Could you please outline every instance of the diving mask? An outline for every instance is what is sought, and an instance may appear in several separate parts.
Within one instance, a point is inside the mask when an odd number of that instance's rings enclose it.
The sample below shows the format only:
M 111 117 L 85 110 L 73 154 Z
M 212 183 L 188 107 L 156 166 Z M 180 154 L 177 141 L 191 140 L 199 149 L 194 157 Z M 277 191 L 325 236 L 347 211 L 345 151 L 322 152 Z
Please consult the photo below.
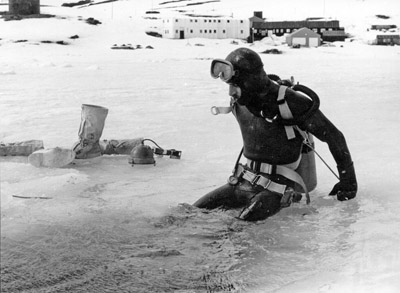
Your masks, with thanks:
M 216 79 L 219 78 L 223 81 L 227 83 L 230 83 L 232 79 L 235 75 L 238 75 L 238 71 L 234 70 L 232 63 L 223 59 L 214 59 L 211 64 L 211 68 L 210 72 L 212 77 Z

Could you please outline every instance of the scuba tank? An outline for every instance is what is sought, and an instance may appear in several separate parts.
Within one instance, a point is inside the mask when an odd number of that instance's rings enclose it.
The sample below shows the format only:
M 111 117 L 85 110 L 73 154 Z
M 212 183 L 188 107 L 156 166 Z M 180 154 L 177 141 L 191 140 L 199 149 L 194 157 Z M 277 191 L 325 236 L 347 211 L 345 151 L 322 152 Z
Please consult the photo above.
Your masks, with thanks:
M 315 189 L 317 185 L 317 178 L 315 158 L 315 147 L 313 137 L 310 133 L 304 132 L 297 127 L 297 129 L 304 138 L 301 154 L 301 159 L 299 165 L 295 171 L 301 176 L 308 191 L 309 192 Z M 272 74 L 267 77 L 281 85 L 287 86 L 296 91 L 298 91 L 304 94 L 312 100 L 313 104 L 309 111 L 299 117 L 293 118 L 292 114 L 288 115 L 281 115 L 283 119 L 281 120 L 284 125 L 293 126 L 306 119 L 318 109 L 320 104 L 319 98 L 317 94 L 306 86 L 298 84 L 294 84 L 294 79 L 292 76 L 290 80 L 282 80 L 277 76 Z M 295 190 L 298 192 L 304 192 L 301 186 L 296 185 Z
M 317 185 L 317 176 L 316 169 L 315 156 L 313 136 L 310 134 L 308 134 L 308 142 L 312 147 L 312 148 L 303 141 L 303 147 L 301 153 L 301 159 L 299 165 L 295 170 L 302 178 L 309 192 L 315 189 Z M 301 188 L 297 184 L 295 190 L 299 192 L 303 192 Z

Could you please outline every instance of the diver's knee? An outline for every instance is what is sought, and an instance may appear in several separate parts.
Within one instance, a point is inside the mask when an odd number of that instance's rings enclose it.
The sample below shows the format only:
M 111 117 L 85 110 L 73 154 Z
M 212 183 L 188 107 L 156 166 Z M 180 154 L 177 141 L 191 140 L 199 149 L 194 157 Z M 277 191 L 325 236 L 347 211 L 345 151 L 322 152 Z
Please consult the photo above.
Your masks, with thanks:
M 200 208 L 212 209 L 217 208 L 221 206 L 229 206 L 229 202 L 234 199 L 233 195 L 234 189 L 231 185 L 227 184 L 224 185 L 210 192 L 203 196 L 194 203 L 193 206 Z

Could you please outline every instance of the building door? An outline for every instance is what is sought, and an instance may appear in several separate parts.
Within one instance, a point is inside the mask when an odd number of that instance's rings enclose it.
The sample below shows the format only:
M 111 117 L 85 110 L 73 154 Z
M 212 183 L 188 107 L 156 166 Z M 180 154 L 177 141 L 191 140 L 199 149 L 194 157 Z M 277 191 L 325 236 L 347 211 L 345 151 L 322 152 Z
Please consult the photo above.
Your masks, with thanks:
M 318 47 L 318 38 L 309 38 L 309 47 Z
M 180 34 L 179 37 L 180 39 L 184 39 L 185 38 L 184 35 L 184 30 L 180 30 Z
M 304 46 L 306 45 L 306 38 L 304 37 L 293 37 L 292 41 L 292 45 L 296 45 L 297 44 Z

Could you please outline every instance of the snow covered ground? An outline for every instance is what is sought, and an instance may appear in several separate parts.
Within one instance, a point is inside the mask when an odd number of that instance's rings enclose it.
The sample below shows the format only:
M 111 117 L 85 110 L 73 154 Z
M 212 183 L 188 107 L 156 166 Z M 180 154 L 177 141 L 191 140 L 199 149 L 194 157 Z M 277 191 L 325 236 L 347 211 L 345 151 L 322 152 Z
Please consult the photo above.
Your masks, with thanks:
M 6 143 L 40 138 L 47 147 L 71 147 L 78 137 L 81 104 L 94 104 L 107 107 L 109 111 L 102 139 L 144 137 L 153 139 L 163 147 L 182 150 L 182 159 L 157 158 L 156 166 L 129 166 L 127 156 L 107 156 L 57 169 L 36 168 L 28 164 L 26 157 L 0 157 L 1 192 L 1 292 L 368 292 L 398 292 L 400 288 L 400 223 L 397 179 L 400 174 L 399 133 L 400 47 L 367 46 L 374 34 L 366 29 L 372 24 L 386 23 L 400 25 L 400 4 L 395 0 L 333 1 L 251 1 L 227 0 L 189 7 L 197 12 L 216 11 L 227 14 L 251 16 L 254 10 L 263 10 L 266 18 L 274 20 L 320 16 L 337 18 L 356 41 L 339 43 L 335 46 L 295 50 L 279 44 L 282 55 L 261 55 L 268 73 L 294 78 L 315 90 L 321 98 L 321 110 L 344 132 L 354 160 L 359 183 L 357 199 L 341 203 L 327 195 L 337 179 L 317 160 L 318 186 L 312 194 L 312 205 L 297 204 L 283 210 L 278 215 L 258 223 L 246 223 L 235 219 L 236 211 L 204 213 L 188 205 L 207 192 L 226 182 L 241 147 L 241 137 L 235 119 L 230 115 L 211 116 L 209 107 L 228 105 L 227 85 L 209 77 L 210 60 L 223 57 L 239 46 L 227 40 L 190 39 L 170 40 L 150 37 L 144 33 L 147 23 L 142 17 L 146 10 L 165 6 L 156 1 L 120 1 L 80 8 L 61 7 L 62 0 L 42 0 L 41 12 L 56 15 L 52 18 L 0 21 L 0 140 Z M 151 45 L 154 49 L 126 50 L 110 50 L 114 44 Z M 316 141 L 317 150 L 332 167 L 336 166 L 326 146 Z M 240 46 L 249 47 L 258 52 L 272 48 L 266 41 L 249 44 L 240 42 Z M 103 23 L 95 26 L 84 22 L 90 16 Z M 50 199 L 22 199 L 13 196 L 46 197 Z M 386 21 L 376 18 L 376 14 L 391 16 Z M 173 5 L 183 5 L 189 1 L 180 1 Z M 0 9 L 7 10 L 7 5 L 0 5 Z M 70 43 L 61 46 L 57 41 Z

